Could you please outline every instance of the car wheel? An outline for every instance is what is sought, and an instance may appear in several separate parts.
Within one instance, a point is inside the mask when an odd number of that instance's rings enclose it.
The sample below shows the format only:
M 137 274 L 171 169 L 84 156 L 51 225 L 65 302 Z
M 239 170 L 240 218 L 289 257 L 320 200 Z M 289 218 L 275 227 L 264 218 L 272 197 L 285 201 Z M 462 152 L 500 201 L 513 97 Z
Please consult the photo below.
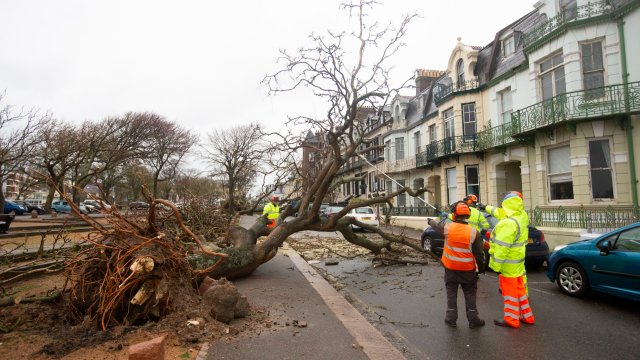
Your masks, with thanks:
M 431 237 L 429 236 L 425 236 L 422 240 L 422 248 L 425 250 L 429 251 L 433 251 L 433 241 Z
M 562 292 L 568 295 L 578 297 L 585 296 L 589 289 L 589 281 L 583 269 L 577 264 L 573 262 L 567 262 L 560 264 L 556 272 L 556 282 Z

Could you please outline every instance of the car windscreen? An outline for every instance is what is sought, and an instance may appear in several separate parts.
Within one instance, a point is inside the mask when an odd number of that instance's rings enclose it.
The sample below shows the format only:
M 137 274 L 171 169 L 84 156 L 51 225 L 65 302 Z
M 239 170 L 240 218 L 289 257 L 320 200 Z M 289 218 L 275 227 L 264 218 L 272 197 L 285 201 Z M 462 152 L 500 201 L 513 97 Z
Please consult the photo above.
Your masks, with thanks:
M 355 211 L 356 214 L 374 214 L 374 212 L 372 208 L 356 208 Z

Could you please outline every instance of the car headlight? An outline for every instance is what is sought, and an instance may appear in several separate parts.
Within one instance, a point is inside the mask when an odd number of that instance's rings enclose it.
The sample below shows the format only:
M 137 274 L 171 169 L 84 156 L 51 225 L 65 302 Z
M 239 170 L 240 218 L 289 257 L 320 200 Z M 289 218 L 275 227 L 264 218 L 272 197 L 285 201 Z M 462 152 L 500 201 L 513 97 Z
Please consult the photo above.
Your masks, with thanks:
M 554 247 L 553 251 L 555 252 L 559 251 L 563 249 L 568 246 L 565 244 L 561 245 L 558 245 Z

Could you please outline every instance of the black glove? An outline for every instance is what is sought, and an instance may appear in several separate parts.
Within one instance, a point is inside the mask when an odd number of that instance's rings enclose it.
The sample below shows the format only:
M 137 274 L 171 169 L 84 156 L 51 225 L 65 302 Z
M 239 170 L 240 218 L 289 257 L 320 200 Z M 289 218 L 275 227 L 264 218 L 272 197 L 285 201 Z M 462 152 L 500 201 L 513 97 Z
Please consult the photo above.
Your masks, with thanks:
M 487 206 L 481 203 L 477 203 L 476 206 L 476 208 L 482 211 L 485 211 L 486 207 Z

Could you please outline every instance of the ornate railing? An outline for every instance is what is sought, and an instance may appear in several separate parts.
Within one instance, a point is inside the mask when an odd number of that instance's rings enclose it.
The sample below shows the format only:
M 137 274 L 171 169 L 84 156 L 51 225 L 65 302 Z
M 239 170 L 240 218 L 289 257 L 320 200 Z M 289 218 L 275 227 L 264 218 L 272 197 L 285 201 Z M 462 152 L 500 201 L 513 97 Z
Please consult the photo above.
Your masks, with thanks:
M 395 173 L 410 170 L 416 168 L 416 158 L 414 157 L 404 159 L 392 161 L 385 161 L 380 164 L 380 170 L 387 173 Z
M 559 14 L 547 20 L 524 35 L 522 40 L 524 48 L 528 47 L 539 40 L 568 24 L 576 21 L 590 18 L 606 14 L 612 11 L 616 8 L 632 2 L 634 0 L 618 0 L 616 1 L 606 0 L 600 1 L 590 2 L 584 5 L 579 6 L 575 9 L 562 10 Z
M 640 221 L 640 208 L 628 207 L 591 207 L 587 208 L 583 207 L 561 207 L 555 208 L 536 208 L 528 211 L 530 224 L 537 226 L 573 228 L 587 229 L 590 232 L 606 232 L 630 224 Z
M 477 146 L 479 150 L 483 150 L 497 147 L 506 145 L 515 141 L 512 137 L 512 123 L 510 122 L 508 123 L 489 128 L 478 133 L 477 138 Z
M 527 132 L 569 120 L 596 118 L 604 116 L 640 112 L 640 81 L 627 84 L 628 94 L 625 94 L 625 85 L 621 84 L 586 90 L 576 91 L 562 94 L 512 113 L 512 125 L 513 135 Z
M 531 225 L 544 227 L 563 228 L 585 229 L 590 232 L 602 233 L 610 231 L 620 227 L 640 221 L 640 208 L 628 207 L 591 207 L 587 208 L 583 207 L 561 207 L 554 208 L 542 208 L 538 207 L 527 211 Z M 403 207 L 385 208 L 384 213 L 394 216 L 439 216 L 440 212 L 430 207 L 424 206 L 417 206 L 415 207 Z M 433 205 L 437 208 L 440 206 Z
M 471 153 L 478 150 L 476 138 L 476 134 L 471 136 L 462 136 L 450 137 L 437 141 L 431 143 L 425 146 L 425 151 L 418 154 L 416 154 L 415 163 L 416 167 L 426 166 L 430 162 L 444 157 L 466 153 Z
M 476 78 L 462 82 L 458 82 L 445 87 L 436 87 L 434 91 L 434 102 L 437 104 L 445 99 L 452 94 L 457 92 L 461 92 L 475 89 L 479 87 L 479 82 Z
M 421 216 L 428 217 L 439 216 L 440 212 L 430 207 L 424 206 L 416 206 L 412 207 L 396 207 L 390 208 L 386 207 L 383 214 L 387 215 L 390 213 L 391 216 Z M 437 208 L 439 208 L 439 205 L 433 205 Z M 427 226 L 425 223 L 425 227 Z

